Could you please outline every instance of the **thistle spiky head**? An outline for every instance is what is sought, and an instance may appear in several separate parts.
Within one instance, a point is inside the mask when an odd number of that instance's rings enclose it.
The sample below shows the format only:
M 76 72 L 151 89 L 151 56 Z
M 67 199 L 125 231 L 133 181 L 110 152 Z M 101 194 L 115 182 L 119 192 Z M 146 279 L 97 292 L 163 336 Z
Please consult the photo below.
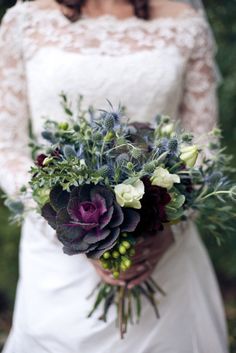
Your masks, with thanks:
M 174 153 L 177 152 L 178 148 L 178 140 L 176 138 L 172 138 L 172 140 L 171 138 L 168 144 L 168 147 L 171 153 L 172 152 Z

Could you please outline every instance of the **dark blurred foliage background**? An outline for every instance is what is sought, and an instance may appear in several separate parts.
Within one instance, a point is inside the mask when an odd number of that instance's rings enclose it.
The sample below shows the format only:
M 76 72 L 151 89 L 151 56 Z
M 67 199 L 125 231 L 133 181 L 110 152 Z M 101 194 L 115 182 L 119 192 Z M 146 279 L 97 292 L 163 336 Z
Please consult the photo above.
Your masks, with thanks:
M 217 60 L 223 79 L 219 91 L 220 125 L 223 130 L 224 140 L 224 144 L 228 147 L 228 152 L 234 154 L 234 159 L 232 163 L 236 168 L 236 125 L 235 121 L 236 109 L 236 0 L 205 0 L 208 16 L 216 38 L 218 46 Z M 20 233 L 19 229 L 8 224 L 8 212 L 0 200 L 0 309 L 0 347 L 5 338 L 10 326 L 18 273 L 18 249 Z M 229 327 L 229 338 L 231 349 L 231 353 L 236 353 L 236 219 L 235 222 L 235 233 L 228 236 L 224 234 L 226 240 L 219 248 L 214 239 L 210 239 L 206 233 L 202 235 L 205 243 L 208 249 L 217 273 L 224 298 Z M 15 4 L 14 0 L 9 1 L 0 0 L 0 18 L 8 8 Z

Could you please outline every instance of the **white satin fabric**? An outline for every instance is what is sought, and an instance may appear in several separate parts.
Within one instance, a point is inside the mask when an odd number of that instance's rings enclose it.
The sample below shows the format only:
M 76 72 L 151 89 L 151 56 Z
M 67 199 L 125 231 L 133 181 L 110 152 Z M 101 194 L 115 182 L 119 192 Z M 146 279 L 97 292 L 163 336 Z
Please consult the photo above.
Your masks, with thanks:
M 84 18 L 72 24 L 55 8 L 46 10 L 39 7 L 40 1 L 17 3 L 4 17 L 0 32 L 0 90 L 1 94 L 0 109 L 0 123 L 5 128 L 0 130 L 0 187 L 13 196 L 28 179 L 27 170 L 31 162 L 27 148 L 27 123 L 30 115 L 34 133 L 38 136 L 42 128 L 43 116 L 63 120 L 65 116 L 58 102 L 58 94 L 64 89 L 74 100 L 77 93 L 84 94 L 84 106 L 91 104 L 104 109 L 106 97 L 116 106 L 120 101 L 127 106 L 127 112 L 136 121 L 151 121 L 157 113 L 171 114 L 175 118 L 179 117 L 184 125 L 197 133 L 206 132 L 214 125 L 216 118 L 216 104 L 213 47 L 208 35 L 205 21 L 201 14 L 190 9 L 176 18 L 163 18 L 147 22 L 134 18 L 119 20 L 110 16 L 103 16 L 95 20 Z M 174 228 L 175 242 L 163 257 L 155 270 L 154 277 L 167 294 L 166 298 L 159 295 L 160 320 L 156 319 L 148 303 L 143 299 L 142 319 L 139 325 L 130 326 L 125 340 L 121 341 L 115 323 L 115 309 L 111 312 L 107 324 L 97 320 L 98 314 L 89 319 L 85 318 L 94 300 L 85 299 L 98 280 L 96 273 L 84 256 L 67 256 L 63 254 L 61 245 L 56 239 L 54 231 L 39 216 L 31 214 L 24 222 L 20 247 L 20 272 L 12 330 L 3 353 L 121 353 L 227 353 L 227 339 L 223 307 L 214 273 L 205 250 L 192 223 Z

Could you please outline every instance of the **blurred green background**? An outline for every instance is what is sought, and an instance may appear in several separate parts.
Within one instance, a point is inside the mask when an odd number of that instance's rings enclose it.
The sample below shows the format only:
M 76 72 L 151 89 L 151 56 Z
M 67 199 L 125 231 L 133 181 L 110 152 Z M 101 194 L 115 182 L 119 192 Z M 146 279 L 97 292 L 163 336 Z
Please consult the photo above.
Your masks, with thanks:
M 236 0 L 206 0 L 205 3 L 210 21 L 218 44 L 218 50 L 217 59 L 223 78 L 222 83 L 219 90 L 220 123 L 224 136 L 224 143 L 228 148 L 228 152 L 234 154 L 234 159 L 232 163 L 236 168 L 236 156 L 235 152 L 236 136 L 236 125 L 235 121 L 236 103 Z M 10 326 L 18 273 L 18 259 L 19 229 L 8 224 L 8 213 L 0 200 L 0 247 L 1 251 L 0 264 L 0 347 L 4 340 Z M 231 353 L 236 353 L 236 233 L 235 236 L 231 235 L 221 247 L 217 246 L 216 242 L 205 235 L 203 237 L 208 249 L 217 273 L 224 298 L 225 305 L 229 327 L 229 338 L 231 349 Z M 0 17 L 3 15 L 7 7 L 14 5 L 15 1 L 4 1 L 0 0 Z M 235 234 L 236 232 L 236 219 L 235 221 Z

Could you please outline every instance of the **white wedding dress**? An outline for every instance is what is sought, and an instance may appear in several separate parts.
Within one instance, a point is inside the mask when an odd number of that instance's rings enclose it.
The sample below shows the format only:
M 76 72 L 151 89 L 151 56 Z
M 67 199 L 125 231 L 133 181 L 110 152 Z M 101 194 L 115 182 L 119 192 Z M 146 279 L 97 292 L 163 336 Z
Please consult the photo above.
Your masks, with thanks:
M 38 1 L 19 3 L 7 11 L 1 24 L 0 37 L 0 123 L 0 185 L 6 193 L 13 195 L 28 179 L 28 169 L 32 163 L 28 149 L 28 125 L 30 116 L 34 135 L 40 135 L 45 116 L 62 120 L 66 118 L 59 102 L 59 95 L 63 90 L 74 100 L 78 94 L 84 95 L 84 107 L 92 104 L 99 108 L 107 108 L 106 98 L 116 106 L 121 102 L 126 105 L 128 115 L 136 121 L 151 122 L 156 113 L 163 113 L 181 119 L 183 125 L 199 134 L 208 131 L 215 123 L 217 109 L 215 96 L 216 84 L 212 45 L 205 20 L 201 13 L 188 9 L 176 18 L 162 18 L 146 21 L 133 17 L 123 20 L 108 15 L 93 19 L 85 17 L 74 23 L 65 18 L 58 8 L 48 9 L 41 8 Z M 227 337 L 223 307 L 215 277 L 209 258 L 193 224 L 173 229 L 175 241 L 158 264 L 153 277 L 167 293 L 166 297 L 159 296 L 160 321 L 156 319 L 150 306 L 144 299 L 142 317 L 139 325 L 130 326 L 126 338 L 121 342 L 115 323 L 115 310 L 111 312 L 107 323 L 99 321 L 96 315 L 88 320 L 86 317 L 94 299 L 86 300 L 87 295 L 98 281 L 95 271 L 84 256 L 68 256 L 63 254 L 61 244 L 57 241 L 54 231 L 39 216 L 32 214 L 24 221 L 20 249 L 20 273 L 12 329 L 3 353 L 196 353 L 227 353 Z

